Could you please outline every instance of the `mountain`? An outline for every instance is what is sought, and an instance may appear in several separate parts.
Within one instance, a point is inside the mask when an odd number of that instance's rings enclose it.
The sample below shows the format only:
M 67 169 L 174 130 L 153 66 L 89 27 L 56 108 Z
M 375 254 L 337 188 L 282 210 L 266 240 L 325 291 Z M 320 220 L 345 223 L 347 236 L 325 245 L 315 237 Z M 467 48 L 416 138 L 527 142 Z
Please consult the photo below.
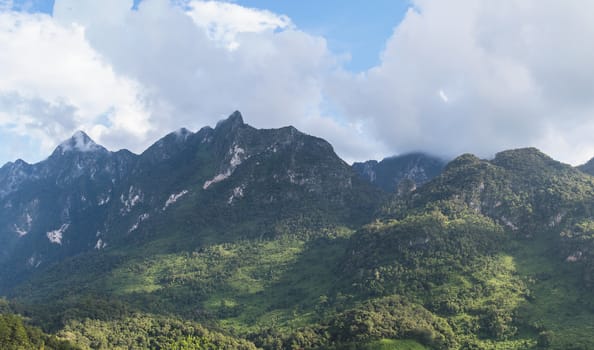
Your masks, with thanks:
M 109 152 L 80 132 L 60 145 L 47 160 L 32 165 L 19 160 L 0 167 L 0 214 L 1 286 L 7 300 L 0 300 L 0 339 L 36 344 L 44 339 L 58 346 L 87 349 L 218 349 L 594 349 L 590 326 L 594 320 L 594 220 L 594 178 L 531 147 L 500 152 L 490 161 L 465 153 L 445 165 L 427 155 L 411 155 L 367 165 L 389 183 L 411 184 L 403 178 L 424 185 L 387 193 L 360 176 L 363 164 L 351 167 L 339 158 L 327 142 L 292 128 L 257 129 L 245 124 L 239 111 L 214 126 L 194 132 L 184 129 L 171 132 L 139 155 L 125 151 Z M 38 334 L 27 338 L 4 337 L 1 331 L 9 326 Z
M 579 166 L 577 166 L 577 169 L 581 170 L 581 171 L 594 176 L 594 157 L 587 162 L 586 163 Z
M 97 145 L 85 133 L 77 132 L 72 138 L 59 145 L 49 158 L 39 163 L 31 165 L 21 161 L 6 164 L 0 171 L 0 222 L 0 261 L 3 267 L 0 279 L 0 286 L 4 286 L 6 278 L 21 276 L 27 271 L 67 256 L 76 254 L 95 245 L 97 232 L 103 228 L 111 193 L 118 188 L 127 177 L 133 164 L 134 155 L 126 151 L 112 153 Z
M 127 151 L 110 152 L 95 143 L 84 132 L 78 132 L 57 147 L 48 159 L 32 165 L 19 161 L 5 165 L 0 171 L 0 248 L 0 261 L 3 267 L 0 285 L 4 288 L 9 280 L 22 278 L 35 269 L 72 256 L 141 238 L 147 230 L 182 222 L 189 235 L 207 224 L 225 225 L 239 221 L 251 221 L 263 227 L 270 216 L 274 221 L 305 215 L 313 222 L 321 216 L 331 216 L 340 222 L 354 222 L 369 219 L 375 204 L 367 196 L 369 187 L 356 177 L 348 165 L 338 158 L 329 144 L 323 140 L 304 134 L 291 127 L 273 130 L 257 130 L 244 123 L 240 113 L 236 112 L 213 128 L 206 127 L 195 133 L 182 129 L 166 135 L 138 156 Z M 242 232 L 243 236 L 267 234 L 255 229 Z M 251 214 L 266 210 L 267 217 L 258 217 Z M 310 204 L 303 206 L 295 204 L 305 201 Z
M 445 160 L 422 153 L 410 153 L 408 154 L 386 158 L 379 162 L 372 160 L 361 163 L 354 163 L 352 167 L 362 178 L 387 192 L 391 193 L 398 192 L 400 187 L 400 193 L 405 189 L 410 190 L 422 185 L 441 173 L 446 163 Z
M 585 340 L 587 331 L 579 323 L 593 318 L 591 308 L 592 264 L 591 221 L 594 193 L 594 179 L 567 165 L 556 161 L 533 148 L 502 151 L 492 160 L 482 160 L 470 154 L 460 156 L 447 165 L 443 173 L 414 192 L 407 198 L 392 201 L 383 218 L 364 227 L 351 238 L 346 256 L 340 265 L 342 276 L 349 276 L 347 284 L 353 293 L 387 298 L 393 295 L 404 296 L 423 306 L 428 328 L 435 348 L 497 348 L 522 349 L 548 347 L 558 349 L 589 349 L 593 343 Z M 479 335 L 475 339 L 452 335 L 461 331 Z M 358 314 L 365 320 L 371 316 Z

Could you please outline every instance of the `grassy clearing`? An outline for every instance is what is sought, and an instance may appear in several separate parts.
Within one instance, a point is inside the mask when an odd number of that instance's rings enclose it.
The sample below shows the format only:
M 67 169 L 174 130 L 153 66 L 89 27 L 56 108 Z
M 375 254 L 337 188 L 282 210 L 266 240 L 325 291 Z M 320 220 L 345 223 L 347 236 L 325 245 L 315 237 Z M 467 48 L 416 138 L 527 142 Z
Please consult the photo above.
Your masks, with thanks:
M 110 272 L 95 284 L 98 290 L 101 286 L 108 286 L 109 292 L 147 312 L 181 314 L 187 318 L 216 320 L 219 326 L 242 333 L 255 331 L 263 327 L 293 328 L 306 325 L 320 316 L 314 309 L 330 293 L 335 284 L 334 266 L 345 251 L 347 229 L 338 229 L 339 234 L 333 237 L 319 237 L 308 240 L 298 236 L 287 234 L 268 240 L 242 240 L 237 242 L 216 244 L 197 249 L 191 252 L 171 254 L 149 254 L 156 247 L 154 242 L 144 247 L 138 247 L 133 257 Z

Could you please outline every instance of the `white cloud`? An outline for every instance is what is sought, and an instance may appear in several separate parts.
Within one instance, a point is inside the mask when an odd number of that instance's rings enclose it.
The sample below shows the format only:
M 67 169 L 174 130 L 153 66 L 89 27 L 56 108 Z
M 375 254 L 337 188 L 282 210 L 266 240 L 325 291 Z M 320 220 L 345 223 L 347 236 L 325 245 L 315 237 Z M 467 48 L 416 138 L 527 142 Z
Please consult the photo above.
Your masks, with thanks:
M 527 0 L 497 2 L 472 0 L 448 2 L 420 0 L 415 2 L 415 10 L 411 9 L 388 41 L 380 65 L 358 75 L 342 72 L 329 82 L 326 91 L 351 121 L 367 120 L 377 127 L 373 132 L 394 152 L 421 149 L 452 157 L 463 152 L 473 152 L 487 157 L 502 149 L 534 145 L 560 160 L 575 163 L 583 162 L 594 155 L 594 143 L 591 136 L 594 132 L 594 48 L 594 3 L 579 1 L 566 2 Z M 435 90 L 440 98 L 435 99 Z
M 60 140 L 68 136 L 77 128 L 91 129 L 102 118 L 107 118 L 113 131 L 139 137 L 147 131 L 147 114 L 140 99 L 141 89 L 134 81 L 117 75 L 98 53 L 91 48 L 85 39 L 84 28 L 77 25 L 62 26 L 55 23 L 48 15 L 34 15 L 12 12 L 0 13 L 0 98 L 0 127 L 6 128 L 22 135 L 33 136 L 40 139 L 44 152 L 48 152 Z
M 440 89 L 438 93 L 439 97 L 443 100 L 442 101 L 446 103 L 449 102 L 449 98 L 448 97 L 442 89 Z
M 381 64 L 357 75 L 341 69 L 341 58 L 329 51 L 324 38 L 298 30 L 288 17 L 263 10 L 247 8 L 231 3 L 191 0 L 144 0 L 133 10 L 131 1 L 116 0 L 96 1 L 56 0 L 53 16 L 3 11 L 0 19 L 0 134 L 24 135 L 41 141 L 43 155 L 78 128 L 84 130 L 111 150 L 125 147 L 139 152 L 165 133 L 183 126 L 194 129 L 213 124 L 236 109 L 242 111 L 247 122 L 259 128 L 292 125 L 308 133 L 328 139 L 345 160 L 360 160 L 419 149 L 451 157 L 466 151 L 486 156 L 510 147 L 535 146 L 561 160 L 578 163 L 594 155 L 594 117 L 594 5 L 586 1 L 516 0 L 502 2 L 463 0 L 448 2 L 418 0 L 394 31 L 381 55 Z
M 323 94 L 321 80 L 336 64 L 334 57 L 328 50 L 324 39 L 295 29 L 288 18 L 263 11 L 245 8 L 232 4 L 192 1 L 183 7 L 173 6 L 166 0 L 146 0 L 140 3 L 137 11 L 128 11 L 118 21 L 104 22 L 86 14 L 102 13 L 102 4 L 69 0 L 59 0 L 54 11 L 55 20 L 69 25 L 74 22 L 84 26 L 86 36 L 91 46 L 100 53 L 117 73 L 139 83 L 145 90 L 144 98 L 151 111 L 151 123 L 155 131 L 148 135 L 151 140 L 161 136 L 165 130 L 173 130 L 183 126 L 193 129 L 215 124 L 218 119 L 224 118 L 235 109 L 242 111 L 247 122 L 257 127 L 279 127 L 291 124 L 299 128 L 310 118 L 319 117 Z M 230 39 L 237 44 L 229 48 Z M 222 35 L 212 36 L 212 30 Z M 124 11 L 119 7 L 116 12 Z M 113 139 L 114 144 L 120 141 Z
M 39 154 L 45 154 L 76 129 L 84 129 L 97 141 L 112 149 L 125 147 L 138 152 L 168 131 L 184 126 L 194 129 L 213 124 L 236 109 L 241 110 L 249 123 L 259 127 L 274 127 L 292 124 L 299 127 L 301 119 L 319 115 L 318 109 L 322 96 L 320 79 L 334 63 L 324 39 L 296 30 L 287 17 L 231 4 L 192 1 L 179 6 L 166 0 L 143 0 L 137 10 L 131 10 L 132 2 L 119 0 L 93 1 L 57 0 L 52 17 L 46 15 L 8 12 L 0 16 L 0 97 L 0 126 L 3 130 L 41 139 L 44 148 Z
M 229 49 L 236 49 L 240 44 L 237 38 L 238 34 L 243 33 L 256 33 L 292 27 L 291 19 L 284 15 L 278 15 L 269 11 L 253 9 L 244 7 L 231 3 L 212 1 L 199 1 L 193 0 L 188 3 L 188 13 L 195 23 L 206 30 L 209 38 L 222 42 Z
M 358 122 L 359 123 L 342 122 L 337 120 L 331 116 L 321 115 L 302 119 L 298 124 L 298 128 L 307 133 L 318 137 L 322 137 L 332 145 L 336 153 L 349 163 L 356 161 L 372 159 L 380 159 L 391 153 L 382 143 L 370 137 L 369 131 L 364 123 Z

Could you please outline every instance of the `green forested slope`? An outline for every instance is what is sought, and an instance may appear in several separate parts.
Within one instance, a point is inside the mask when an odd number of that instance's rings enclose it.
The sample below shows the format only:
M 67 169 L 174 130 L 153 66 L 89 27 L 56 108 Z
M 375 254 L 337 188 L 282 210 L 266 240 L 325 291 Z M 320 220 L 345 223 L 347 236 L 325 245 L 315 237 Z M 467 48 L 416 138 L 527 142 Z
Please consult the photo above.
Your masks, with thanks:
M 0 299 L 0 348 L 8 350 L 33 349 L 64 350 L 75 350 L 81 347 L 76 346 L 66 340 L 60 339 L 55 336 L 43 333 L 39 328 L 28 325 L 20 316 L 11 313 L 6 300 Z
M 442 174 L 414 192 L 387 197 L 359 182 L 342 164 L 324 152 L 325 144 L 308 149 L 307 138 L 296 137 L 304 143 L 300 152 L 288 151 L 289 158 L 250 157 L 230 178 L 215 185 L 213 192 L 196 192 L 134 234 L 120 238 L 119 244 L 97 251 L 87 251 L 36 270 L 27 281 L 10 289 L 11 313 L 18 313 L 43 329 L 82 348 L 269 349 L 593 349 L 594 301 L 591 294 L 594 274 L 593 177 L 555 161 L 533 148 L 502 152 L 489 162 L 466 154 L 449 163 Z M 251 187 L 231 204 L 227 202 L 230 193 L 245 183 Z M 287 179 L 273 183 L 259 180 L 282 176 Z M 241 137 L 257 137 L 250 131 Z

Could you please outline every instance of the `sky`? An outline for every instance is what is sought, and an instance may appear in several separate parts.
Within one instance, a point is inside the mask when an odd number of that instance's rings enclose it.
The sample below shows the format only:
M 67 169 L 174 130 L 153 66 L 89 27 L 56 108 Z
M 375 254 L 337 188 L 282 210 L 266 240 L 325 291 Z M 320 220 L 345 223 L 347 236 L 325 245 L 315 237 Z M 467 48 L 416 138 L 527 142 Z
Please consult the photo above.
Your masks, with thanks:
M 189 0 L 0 0 L 0 164 L 20 158 L 32 163 L 45 159 L 60 142 L 81 129 L 110 150 L 125 148 L 138 153 L 169 132 L 184 126 L 195 131 L 240 110 L 248 124 L 262 129 L 292 125 L 305 132 L 329 140 L 340 157 L 351 162 L 422 151 L 449 159 L 468 151 L 486 159 L 505 149 L 534 146 L 558 160 L 576 165 L 594 157 L 594 35 L 594 2 L 587 0 L 457 0 L 447 1 L 427 0 L 323 1 L 257 0 L 213 1 Z

